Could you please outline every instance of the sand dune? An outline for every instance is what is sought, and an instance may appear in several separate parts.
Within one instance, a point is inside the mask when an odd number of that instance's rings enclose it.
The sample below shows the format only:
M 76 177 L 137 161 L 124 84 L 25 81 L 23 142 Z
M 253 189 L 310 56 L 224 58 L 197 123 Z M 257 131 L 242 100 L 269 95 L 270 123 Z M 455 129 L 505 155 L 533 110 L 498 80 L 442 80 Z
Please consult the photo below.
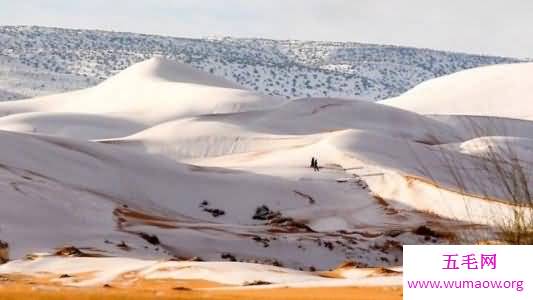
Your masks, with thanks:
M 83 90 L 25 100 L 0 103 L 0 115 L 6 116 L 22 113 L 41 113 L 40 118 L 46 118 L 52 122 L 62 122 L 77 117 L 81 114 L 96 115 L 117 120 L 115 126 L 126 133 L 139 129 L 129 123 L 141 123 L 147 127 L 171 120 L 199 115 L 217 113 L 228 113 L 261 109 L 283 103 L 282 99 L 268 96 L 264 96 L 232 86 L 224 80 L 198 71 L 189 67 L 159 58 L 154 58 L 147 61 L 134 65 L 97 86 Z M 10 128 L 23 125 L 35 131 L 49 131 L 46 125 L 35 118 L 17 118 L 16 123 L 11 125 L 8 119 L 0 128 Z M 107 128 L 103 128 L 99 131 L 101 137 L 106 137 Z M 96 128 L 87 128 L 88 133 L 94 137 Z M 43 113 L 52 113 L 48 117 Z M 81 129 L 77 133 L 85 133 Z M 74 131 L 71 136 L 76 137 Z
M 0 268 L 5 273 L 101 273 L 91 279 L 100 284 L 133 271 L 143 279 L 207 280 L 225 285 L 242 285 L 244 280 L 271 281 L 271 287 L 289 286 L 294 288 L 356 286 L 373 282 L 372 270 L 353 267 L 338 281 L 301 270 L 329 269 L 347 260 L 356 266 L 387 267 L 402 265 L 402 244 L 449 243 L 460 229 L 479 224 L 493 226 L 510 218 L 518 204 L 500 180 L 498 166 L 487 158 L 493 148 L 512 147 L 527 178 L 532 178 L 529 157 L 533 138 L 531 121 L 515 119 L 527 116 L 528 110 L 508 103 L 524 103 L 530 92 L 527 80 L 530 64 L 482 68 L 431 81 L 396 99 L 380 104 L 353 99 L 309 98 L 287 101 L 244 90 L 216 77 L 157 57 L 132 67 L 97 86 L 81 91 L 0 104 L 0 179 L 0 211 L 1 239 L 9 242 L 12 263 Z M 33 261 L 23 260 L 26 254 L 37 252 L 53 253 L 66 244 L 98 258 L 58 258 L 50 255 Z M 444 232 L 427 236 L 415 229 L 428 224 Z M 176 260 L 204 259 L 208 263 L 158 262 L 172 258 Z M 314 172 L 309 166 L 311 157 L 318 157 L 320 172 Z M 510 157 L 502 159 L 507 166 L 515 160 Z M 393 278 L 387 277 L 376 284 L 383 285 Z M 286 270 L 265 266 L 280 265 Z M 482 83 L 486 91 L 475 87 Z M 227 274 L 230 265 L 234 272 Z
M 533 119 L 533 110 L 529 104 L 533 95 L 533 63 L 518 63 L 520 64 L 499 65 L 470 69 L 424 82 L 409 91 L 398 97 L 382 101 L 382 103 L 424 114 L 443 114 L 489 116 L 523 119 Z

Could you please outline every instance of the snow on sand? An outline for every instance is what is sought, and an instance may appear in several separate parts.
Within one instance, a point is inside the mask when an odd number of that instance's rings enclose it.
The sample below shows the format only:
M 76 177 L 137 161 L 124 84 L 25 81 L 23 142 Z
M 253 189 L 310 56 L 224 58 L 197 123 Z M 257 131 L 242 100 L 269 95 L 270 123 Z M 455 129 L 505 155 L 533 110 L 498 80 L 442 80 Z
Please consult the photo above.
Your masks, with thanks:
M 4 272 L 101 272 L 84 284 L 102 283 L 132 270 L 144 278 L 207 278 L 219 283 L 242 285 L 244 280 L 263 280 L 282 285 L 299 286 L 369 284 L 375 279 L 351 270 L 352 277 L 334 280 L 308 273 L 243 263 L 257 262 L 310 270 L 330 268 L 344 261 L 354 261 L 363 266 L 392 266 L 401 264 L 401 245 L 408 243 L 448 243 L 447 238 L 416 235 L 415 228 L 430 223 L 452 231 L 461 226 L 474 223 L 494 225 L 508 219 L 517 207 L 502 184 L 495 183 L 497 169 L 486 156 L 493 145 L 513 145 L 528 178 L 531 172 L 527 158 L 533 144 L 532 121 L 515 119 L 527 116 L 528 108 L 513 108 L 502 98 L 522 104 L 531 94 L 526 80 L 531 64 L 479 68 L 429 82 L 399 98 L 381 104 L 352 99 L 310 98 L 287 101 L 250 92 L 214 76 L 158 57 L 133 66 L 97 86 L 80 91 L 0 104 L 0 141 L 0 194 L 0 238 L 10 243 L 12 259 L 37 251 L 51 252 L 68 243 L 100 256 L 124 256 L 130 258 L 40 258 L 34 261 L 17 260 L 0 268 Z M 207 261 L 228 260 L 244 262 L 223 263 L 159 262 L 169 258 L 189 259 L 198 256 Z M 322 170 L 315 172 L 308 167 L 311 157 L 317 157 Z M 488 88 L 476 93 L 472 81 Z M 475 108 L 482 108 L 478 117 L 467 116 Z M 466 124 L 491 129 L 482 133 Z M 501 77 L 508 78 L 497 85 L 488 84 Z M 420 113 L 441 113 L 437 117 Z M 415 97 L 420 89 L 423 96 Z

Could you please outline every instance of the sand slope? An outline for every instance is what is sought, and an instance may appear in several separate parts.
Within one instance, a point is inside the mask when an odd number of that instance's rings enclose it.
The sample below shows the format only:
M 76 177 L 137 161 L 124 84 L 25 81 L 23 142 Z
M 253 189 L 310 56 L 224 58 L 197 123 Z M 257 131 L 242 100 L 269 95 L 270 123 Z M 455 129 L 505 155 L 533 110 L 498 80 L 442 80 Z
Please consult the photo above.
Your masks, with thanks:
M 409 91 L 398 97 L 382 101 L 382 103 L 396 107 L 406 109 L 423 114 L 450 114 L 505 117 L 523 119 L 533 119 L 533 111 L 530 104 L 533 96 L 533 63 L 522 63 L 518 64 L 499 65 L 477 68 L 463 71 L 424 82 Z
M 511 107 L 495 100 L 487 102 L 487 117 L 456 115 L 467 112 L 464 108 L 479 106 L 480 100 L 435 100 L 431 102 L 439 116 L 354 99 L 310 98 L 287 101 L 244 90 L 213 76 L 157 57 L 134 66 L 97 86 L 76 92 L 0 104 L 0 194 L 0 239 L 9 242 L 11 257 L 17 260 L 32 252 L 52 253 L 64 245 L 76 246 L 90 256 L 125 257 L 132 260 L 118 260 L 113 263 L 125 269 L 113 275 L 161 264 L 152 260 L 175 258 L 179 260 L 198 258 L 209 261 L 231 261 L 279 265 L 294 269 L 327 269 L 348 260 L 359 266 L 401 266 L 402 244 L 447 243 L 461 229 L 478 224 L 495 226 L 511 217 L 518 205 L 498 175 L 499 169 L 487 156 L 494 147 L 512 146 L 527 177 L 531 178 L 529 155 L 533 142 L 531 121 L 490 116 L 501 111 L 503 116 L 513 116 Z M 47 259 L 34 261 L 18 261 L 5 267 L 23 271 L 67 265 L 80 271 L 101 271 L 108 267 L 95 262 L 96 270 L 74 261 Z M 478 69 L 470 72 L 489 80 L 517 69 L 528 73 L 530 64 Z M 513 102 L 529 94 L 519 76 L 512 77 L 520 86 L 513 90 Z M 423 224 L 442 232 L 431 236 L 415 232 Z M 297 273 L 297 278 L 316 279 L 309 287 L 324 282 L 314 275 Z M 245 270 L 221 280 L 250 277 L 247 264 Z M 311 157 L 319 158 L 320 172 L 315 172 L 309 166 Z M 197 273 L 216 275 L 216 265 L 209 265 Z M 512 165 L 513 157 L 503 153 L 504 171 Z M 448 99 L 437 89 L 430 94 Z M 257 274 L 268 275 L 266 267 L 261 267 Z M 300 282 L 290 279 L 291 286 L 302 287 Z M 506 92 L 492 86 L 494 94 Z M 157 268 L 149 275 L 165 273 Z

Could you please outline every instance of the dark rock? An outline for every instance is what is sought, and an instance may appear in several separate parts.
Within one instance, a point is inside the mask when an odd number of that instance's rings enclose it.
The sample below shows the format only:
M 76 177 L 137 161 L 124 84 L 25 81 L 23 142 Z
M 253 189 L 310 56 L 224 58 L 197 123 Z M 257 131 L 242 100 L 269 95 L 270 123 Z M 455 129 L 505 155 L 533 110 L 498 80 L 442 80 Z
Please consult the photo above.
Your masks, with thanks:
M 225 211 L 224 211 L 220 209 L 206 208 L 202 209 L 206 212 L 210 213 L 214 218 L 218 217 L 222 215 L 225 215 Z
M 272 284 L 271 282 L 261 281 L 262 280 L 258 280 L 250 282 L 246 282 L 242 285 L 245 286 L 253 286 L 264 285 L 268 285 Z
M 153 245 L 160 245 L 160 241 L 156 235 L 152 235 L 145 233 L 142 232 L 138 233 L 138 235 L 149 243 Z
M 253 240 L 259 243 L 262 243 L 265 248 L 270 246 L 269 245 L 270 240 L 266 238 L 262 238 L 259 236 L 255 236 L 254 235 Z
M 255 214 L 253 215 L 252 219 L 257 220 L 267 220 L 271 217 L 273 213 L 266 205 L 262 205 L 262 206 L 256 208 Z
M 128 246 L 124 241 L 120 241 L 122 242 L 118 244 L 115 246 L 123 250 L 127 251 L 131 250 L 130 246 Z
M 228 260 L 234 262 L 238 261 L 237 260 L 234 256 L 228 253 L 222 253 L 221 256 L 222 259 Z
M 439 233 L 424 225 L 422 225 L 413 230 L 413 232 L 414 234 L 423 236 L 428 237 L 435 237 L 437 238 L 441 236 Z
M 91 256 L 83 252 L 77 248 L 73 246 L 67 246 L 62 248 L 61 248 L 54 253 L 56 256 L 60 256 L 79 257 L 87 257 Z
M 331 252 L 334 248 L 333 243 L 328 241 L 326 241 L 322 244 L 324 244 L 324 247 L 328 248 Z
M 283 267 L 283 264 L 277 260 L 274 260 L 272 263 L 273 266 L 279 267 Z

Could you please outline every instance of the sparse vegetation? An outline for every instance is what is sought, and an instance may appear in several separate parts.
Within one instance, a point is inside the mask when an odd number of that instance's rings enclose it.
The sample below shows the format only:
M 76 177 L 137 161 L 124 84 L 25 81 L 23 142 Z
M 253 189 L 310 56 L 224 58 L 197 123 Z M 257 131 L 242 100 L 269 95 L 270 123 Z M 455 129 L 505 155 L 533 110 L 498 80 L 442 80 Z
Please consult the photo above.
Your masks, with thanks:
M 1 240 L 0 241 L 0 265 L 9 261 L 9 245 L 8 243 Z
M 419 83 L 428 79 L 465 69 L 485 65 L 516 62 L 521 60 L 508 58 L 461 54 L 393 46 L 369 45 L 354 43 L 311 42 L 229 38 L 215 39 L 190 39 L 127 33 L 36 27 L 1 26 L 0 33 L 3 37 L 0 54 L 5 56 L 10 64 L 28 70 L 15 70 L 25 80 L 19 80 L 13 91 L 0 91 L 0 100 L 15 99 L 46 92 L 57 92 L 91 86 L 111 76 L 133 64 L 150 58 L 156 54 L 192 65 L 211 74 L 222 76 L 247 88 L 261 93 L 286 97 L 362 96 L 374 99 L 383 99 L 398 95 Z M 16 72 L 9 70 L 10 81 Z M 28 78 L 27 73 L 31 73 L 33 77 Z
M 494 174 L 492 184 L 500 187 L 507 196 L 506 198 L 513 207 L 512 214 L 496 224 L 499 237 L 504 243 L 516 245 L 533 244 L 533 215 L 531 212 L 533 208 L 533 199 L 530 190 L 529 181 L 530 183 L 529 172 L 531 166 L 529 162 L 521 160 L 512 143 L 507 140 L 501 144 L 494 144 L 489 139 L 485 158 L 486 162 L 485 166 L 485 172 Z M 490 198 L 487 192 L 485 198 Z
M 469 141 L 479 151 L 475 155 L 475 165 L 466 166 L 447 150 L 443 149 L 439 152 L 443 164 L 457 187 L 460 194 L 464 195 L 464 201 L 468 201 L 467 195 L 477 196 L 495 203 L 500 203 L 512 211 L 506 214 L 506 210 L 492 211 L 486 215 L 487 220 L 492 220 L 497 216 L 499 220 L 489 227 L 489 232 L 473 232 L 464 241 L 468 243 L 477 242 L 484 242 L 488 239 L 496 239 L 495 242 L 516 245 L 533 244 L 533 201 L 530 184 L 531 180 L 532 162 L 525 159 L 518 151 L 518 146 L 512 138 L 500 137 L 505 130 L 490 122 L 485 124 L 477 121 L 475 117 L 471 118 L 467 117 L 464 121 L 465 128 L 469 128 L 474 139 Z M 433 180 L 430 170 L 421 163 L 422 173 Z
M 225 215 L 225 211 L 217 208 L 210 208 L 209 205 L 210 205 L 208 201 L 204 200 L 205 201 L 202 201 L 199 207 L 203 209 L 203 211 L 210 213 L 212 216 L 216 218 L 220 216 Z

